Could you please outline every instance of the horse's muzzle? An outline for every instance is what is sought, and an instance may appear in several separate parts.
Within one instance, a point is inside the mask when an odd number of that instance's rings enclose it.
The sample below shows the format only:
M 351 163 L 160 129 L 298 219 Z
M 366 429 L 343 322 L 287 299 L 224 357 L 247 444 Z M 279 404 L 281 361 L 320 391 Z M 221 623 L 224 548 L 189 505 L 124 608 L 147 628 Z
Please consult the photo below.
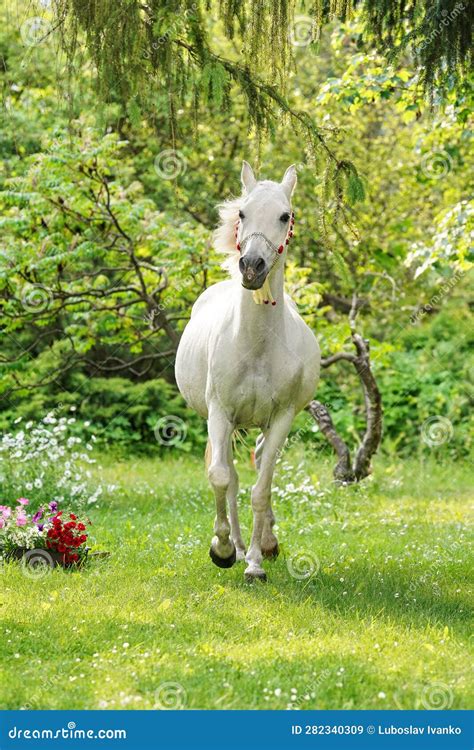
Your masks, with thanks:
M 252 290 L 256 290 L 261 288 L 265 280 L 268 273 L 268 269 L 265 261 L 262 257 L 258 257 L 245 255 L 240 258 L 239 266 L 242 276 L 242 285 L 247 289 Z

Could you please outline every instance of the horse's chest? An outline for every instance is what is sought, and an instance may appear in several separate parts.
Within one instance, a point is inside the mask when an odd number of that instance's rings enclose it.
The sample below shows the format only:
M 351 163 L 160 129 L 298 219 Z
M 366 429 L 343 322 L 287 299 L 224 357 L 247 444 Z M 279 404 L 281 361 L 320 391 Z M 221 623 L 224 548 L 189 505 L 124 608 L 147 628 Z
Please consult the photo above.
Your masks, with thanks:
M 256 356 L 254 351 L 247 356 L 244 355 L 233 362 L 229 377 L 229 369 L 222 373 L 222 377 L 214 379 L 218 398 L 225 407 L 230 418 L 237 425 L 244 426 L 251 425 L 266 426 L 274 412 L 288 407 L 292 400 L 295 389 L 298 385 L 301 375 L 300 370 L 295 363 L 284 357 Z

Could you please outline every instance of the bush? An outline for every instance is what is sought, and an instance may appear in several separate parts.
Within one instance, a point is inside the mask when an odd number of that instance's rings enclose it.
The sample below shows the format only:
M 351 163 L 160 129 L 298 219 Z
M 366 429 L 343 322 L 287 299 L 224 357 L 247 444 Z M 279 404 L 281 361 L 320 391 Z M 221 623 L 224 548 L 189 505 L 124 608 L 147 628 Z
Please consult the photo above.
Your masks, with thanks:
M 18 417 L 30 420 L 51 411 L 60 416 L 73 410 L 76 421 L 71 427 L 72 434 L 82 438 L 92 425 L 98 446 L 119 453 L 164 453 L 172 448 L 183 451 L 202 450 L 206 441 L 205 422 L 187 407 L 175 386 L 162 379 L 156 379 L 136 384 L 125 378 L 88 378 L 82 375 L 76 375 L 67 389 L 59 394 L 37 390 L 32 392 L 27 399 L 21 398 L 8 409 L 0 413 L 0 429 L 7 432 Z

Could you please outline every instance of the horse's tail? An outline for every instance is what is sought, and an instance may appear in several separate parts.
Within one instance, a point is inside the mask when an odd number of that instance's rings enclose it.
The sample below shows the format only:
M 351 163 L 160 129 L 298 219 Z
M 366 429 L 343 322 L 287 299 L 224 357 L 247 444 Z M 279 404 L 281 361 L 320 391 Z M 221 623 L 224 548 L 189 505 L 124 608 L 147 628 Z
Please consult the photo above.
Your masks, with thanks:
M 264 435 L 260 434 L 257 438 L 255 451 L 252 454 L 252 462 L 257 471 L 260 467 L 261 457 L 264 441 Z M 208 438 L 205 451 L 205 463 L 206 473 L 212 461 L 212 449 L 210 440 Z M 243 442 L 241 433 L 236 429 L 233 434 L 233 449 L 236 450 L 239 442 Z
M 212 457 L 212 450 L 210 441 L 208 438 L 205 451 L 205 461 L 206 473 L 211 463 Z

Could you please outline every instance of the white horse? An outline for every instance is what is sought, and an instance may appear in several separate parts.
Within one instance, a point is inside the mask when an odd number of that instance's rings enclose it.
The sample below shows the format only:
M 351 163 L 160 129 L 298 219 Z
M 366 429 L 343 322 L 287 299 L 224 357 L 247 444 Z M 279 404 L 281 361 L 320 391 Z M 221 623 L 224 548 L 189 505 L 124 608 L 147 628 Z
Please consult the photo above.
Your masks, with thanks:
M 199 297 L 180 341 L 176 361 L 176 378 L 180 391 L 189 405 L 208 421 L 208 476 L 215 495 L 216 515 L 210 553 L 213 562 L 220 567 L 231 567 L 236 560 L 246 560 L 245 578 L 266 580 L 262 557 L 275 557 L 278 553 L 278 542 L 272 530 L 275 521 L 271 505 L 271 484 L 277 456 L 286 439 L 295 415 L 304 408 L 313 397 L 319 375 L 320 353 L 315 336 L 299 315 L 293 302 L 284 292 L 284 265 L 288 244 L 293 235 L 294 214 L 291 209 L 291 196 L 297 179 L 294 165 L 287 169 L 281 183 L 256 180 L 249 164 L 243 161 L 241 177 L 244 192 L 240 198 L 224 203 L 220 208 L 221 223 L 215 234 L 216 248 L 228 256 L 224 266 L 230 271 L 231 279 L 214 284 Z M 232 436 L 237 427 L 260 427 L 255 453 L 258 478 L 252 489 L 253 531 L 247 554 L 242 538 L 237 509 L 238 477 L 233 463 Z

